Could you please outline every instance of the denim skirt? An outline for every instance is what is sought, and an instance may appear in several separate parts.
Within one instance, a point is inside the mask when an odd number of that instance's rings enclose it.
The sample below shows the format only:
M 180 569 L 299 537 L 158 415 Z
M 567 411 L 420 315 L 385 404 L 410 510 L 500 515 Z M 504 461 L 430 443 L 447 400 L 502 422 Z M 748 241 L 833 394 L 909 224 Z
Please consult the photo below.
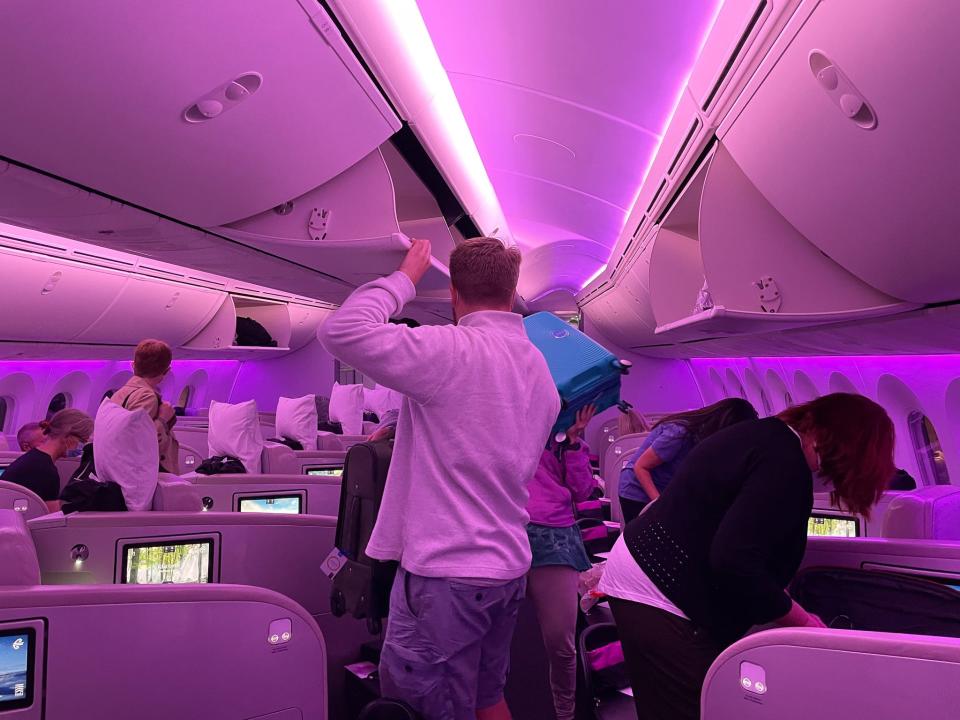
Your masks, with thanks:
M 568 566 L 578 571 L 583 572 L 592 566 L 584 546 L 579 528 L 576 524 L 568 527 L 550 527 L 529 523 L 526 528 L 532 552 L 532 567 L 555 566 Z

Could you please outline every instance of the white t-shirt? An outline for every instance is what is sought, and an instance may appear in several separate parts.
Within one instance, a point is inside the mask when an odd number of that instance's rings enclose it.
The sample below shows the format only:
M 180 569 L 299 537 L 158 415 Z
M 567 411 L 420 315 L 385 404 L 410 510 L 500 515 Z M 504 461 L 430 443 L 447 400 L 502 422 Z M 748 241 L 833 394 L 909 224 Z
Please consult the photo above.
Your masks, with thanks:
M 611 597 L 656 607 L 684 619 L 688 619 L 680 609 L 670 601 L 646 574 L 631 554 L 622 535 L 620 536 L 611 550 L 598 586 L 599 591 Z

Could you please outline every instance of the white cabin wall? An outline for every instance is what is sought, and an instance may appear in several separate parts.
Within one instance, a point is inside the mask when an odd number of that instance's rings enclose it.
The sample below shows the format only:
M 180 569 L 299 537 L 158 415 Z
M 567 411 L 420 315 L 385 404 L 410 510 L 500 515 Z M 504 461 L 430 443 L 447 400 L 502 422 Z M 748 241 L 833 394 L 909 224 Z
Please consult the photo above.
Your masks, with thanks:
M 706 402 L 740 395 L 734 379 L 742 385 L 747 398 L 764 414 L 760 389 L 766 395 L 772 414 L 783 410 L 789 400 L 799 403 L 830 392 L 858 392 L 876 401 L 885 407 L 894 422 L 897 435 L 895 461 L 921 483 L 922 473 L 907 421 L 910 411 L 918 410 L 928 417 L 936 430 L 953 484 L 960 480 L 960 355 L 937 356 L 871 356 L 855 357 L 837 356 L 776 358 L 691 359 L 688 363 Z
M 272 412 L 276 410 L 278 396 L 299 397 L 309 394 L 329 396 L 334 380 L 334 360 L 315 339 L 301 349 L 274 359 L 243 362 L 236 377 L 236 381 L 229 395 L 231 403 L 255 399 L 259 411 Z
M 6 416 L 1 431 L 10 436 L 23 424 L 44 419 L 51 399 L 59 392 L 67 393 L 69 400 L 68 407 L 74 407 L 94 416 L 105 393 L 122 386 L 131 373 L 131 361 L 76 360 L 65 361 L 0 361 L 0 396 L 7 404 Z M 187 413 L 206 408 L 213 399 L 224 400 L 228 398 L 240 365 L 239 361 L 227 360 L 203 361 L 174 360 L 171 371 L 160 387 L 165 400 L 176 404 L 184 387 L 192 388 Z
M 622 378 L 621 398 L 631 404 L 636 412 L 643 414 L 659 414 L 678 411 L 701 406 L 704 402 L 699 385 L 688 362 L 684 360 L 646 357 L 626 351 L 606 339 L 595 331 L 590 331 L 590 336 L 619 358 L 628 360 L 634 364 L 629 373 Z M 601 429 L 607 420 L 614 419 L 620 412 L 615 406 L 599 414 L 591 423 L 586 433 L 586 440 L 591 447 L 599 447 Z

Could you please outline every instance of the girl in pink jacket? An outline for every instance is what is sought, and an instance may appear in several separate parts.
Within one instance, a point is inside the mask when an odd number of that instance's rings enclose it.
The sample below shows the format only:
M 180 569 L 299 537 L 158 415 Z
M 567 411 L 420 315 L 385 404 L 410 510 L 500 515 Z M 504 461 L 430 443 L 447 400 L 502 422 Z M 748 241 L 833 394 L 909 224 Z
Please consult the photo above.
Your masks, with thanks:
M 578 412 L 575 424 L 568 429 L 566 443 L 558 445 L 552 438 L 542 454 L 534 477 L 529 484 L 529 498 L 527 509 L 530 518 L 527 530 L 532 552 L 532 565 L 528 576 L 527 593 L 533 600 L 549 660 L 550 680 L 557 720 L 573 720 L 575 708 L 576 674 L 575 634 L 577 617 L 579 573 L 591 567 L 575 518 L 574 505 L 588 499 L 597 485 L 590 463 L 588 449 L 580 436 L 595 413 L 594 406 L 587 406 Z

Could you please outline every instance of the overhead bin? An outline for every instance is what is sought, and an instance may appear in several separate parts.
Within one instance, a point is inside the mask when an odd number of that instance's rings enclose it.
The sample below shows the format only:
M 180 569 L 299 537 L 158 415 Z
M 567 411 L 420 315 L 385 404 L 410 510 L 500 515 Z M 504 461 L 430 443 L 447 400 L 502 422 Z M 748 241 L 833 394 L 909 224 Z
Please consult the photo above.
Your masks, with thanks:
M 4 318 L 0 326 L 0 341 L 67 341 L 95 323 L 122 291 L 128 280 L 126 273 L 108 269 L 96 269 L 70 262 L 53 262 L 48 258 L 13 249 L 0 248 L 0 272 L 3 280 L 0 284 L 0 305 Z
M 891 314 L 915 308 L 872 287 L 826 256 L 778 213 L 743 173 L 723 143 L 716 143 L 699 166 L 694 168 L 678 198 L 672 202 L 658 229 L 650 259 L 650 295 L 659 341 L 679 342 L 733 334 L 752 333 Z
M 214 230 L 218 233 L 358 285 L 383 276 L 396 270 L 410 245 L 409 237 L 402 231 L 397 204 L 405 195 L 398 196 L 388 167 L 380 150 L 375 150 L 338 177 L 289 202 L 281 209 L 271 210 Z M 443 262 L 434 258 L 431 267 L 418 285 L 418 296 L 422 298 L 444 299 L 449 297 L 449 270 Z M 425 230 L 435 249 L 453 247 L 453 240 L 442 218 L 420 218 L 404 222 L 405 227 L 414 231 Z
M 126 2 L 63 5 L 45 12 L 31 0 L 10 0 L 0 8 L 0 65 L 6 69 L 1 97 L 4 110 L 0 155 L 197 226 L 216 226 L 266 211 L 325 183 L 361 159 L 399 129 L 401 124 L 319 3 L 288 0 L 266 3 L 242 3 L 213 0 L 202 3 L 154 3 L 138 6 L 134 22 Z
M 937 0 L 877 0 L 873 2 L 819 3 L 768 72 L 759 73 L 744 95 L 750 99 L 721 126 L 720 136 L 734 162 L 777 212 L 803 236 L 841 266 L 887 295 L 919 304 L 960 300 L 960 243 L 955 242 L 960 213 L 955 191 L 960 185 L 960 169 L 955 150 L 956 119 L 960 113 L 960 94 L 953 92 L 960 63 L 960 48 L 951 30 L 960 23 L 960 3 Z
M 142 340 L 148 327 L 150 336 L 163 340 L 175 347 L 192 337 L 209 321 L 223 300 L 223 293 L 210 289 L 163 281 L 158 279 L 129 277 L 126 284 L 105 312 L 89 327 L 74 338 L 76 342 L 88 343 L 135 344 Z

